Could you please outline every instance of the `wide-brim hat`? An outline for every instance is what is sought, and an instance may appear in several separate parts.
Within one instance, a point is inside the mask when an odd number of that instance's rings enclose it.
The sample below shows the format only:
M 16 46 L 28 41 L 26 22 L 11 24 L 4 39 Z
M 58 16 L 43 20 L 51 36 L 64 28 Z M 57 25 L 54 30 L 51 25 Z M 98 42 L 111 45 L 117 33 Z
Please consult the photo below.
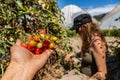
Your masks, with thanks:
M 88 14 L 82 14 L 78 15 L 78 16 L 74 18 L 73 25 L 70 29 L 71 30 L 76 30 L 77 29 L 82 25 L 89 22 L 92 22 L 92 19 L 90 15 Z

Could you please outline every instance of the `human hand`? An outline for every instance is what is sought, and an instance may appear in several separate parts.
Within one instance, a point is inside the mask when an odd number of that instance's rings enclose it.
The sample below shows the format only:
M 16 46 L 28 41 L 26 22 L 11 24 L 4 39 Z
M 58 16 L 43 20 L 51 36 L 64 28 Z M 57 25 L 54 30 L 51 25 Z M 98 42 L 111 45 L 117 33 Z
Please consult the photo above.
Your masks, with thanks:
M 72 60 L 72 56 L 76 53 L 71 53 L 67 55 L 66 54 L 65 61 L 71 62 Z
M 38 55 L 35 55 L 27 49 L 21 46 L 21 41 L 19 40 L 17 40 L 15 45 L 12 46 L 10 52 L 11 50 L 11 58 L 10 63 L 7 69 L 6 69 L 5 73 L 2 78 L 1 80 L 32 80 L 32 79 L 37 71 L 43 67 L 47 61 L 50 55 L 53 51 L 54 50 L 49 49 L 45 50 L 42 54 Z
M 98 72 L 96 73 L 91 77 L 87 80 L 105 80 L 106 77 L 105 76 L 102 72 Z
M 19 40 L 17 40 L 16 44 L 11 47 L 11 62 L 16 62 L 14 63 L 21 65 L 19 64 L 23 65 L 27 65 L 32 67 L 30 68 L 35 68 L 35 70 L 38 70 L 43 67 L 49 57 L 53 50 L 49 49 L 44 51 L 41 55 L 35 55 L 27 49 L 21 46 L 21 41 Z

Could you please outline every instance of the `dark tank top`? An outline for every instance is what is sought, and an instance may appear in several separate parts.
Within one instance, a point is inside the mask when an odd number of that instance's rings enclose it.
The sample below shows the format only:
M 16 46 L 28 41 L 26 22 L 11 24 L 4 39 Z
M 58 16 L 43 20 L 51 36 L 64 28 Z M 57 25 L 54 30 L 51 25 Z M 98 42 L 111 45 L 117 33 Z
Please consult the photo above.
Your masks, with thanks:
M 93 52 L 92 54 L 89 50 L 87 51 L 86 52 L 83 58 L 82 59 L 82 64 L 81 69 L 80 69 L 82 73 L 88 75 L 86 76 L 91 76 L 97 72 L 98 71 L 95 60 L 94 59 Z M 94 40 L 95 36 L 91 41 L 90 46 L 89 44 L 89 48 L 93 43 L 95 39 Z
M 82 73 L 88 75 L 88 76 L 92 76 L 94 74 L 98 71 L 97 68 L 93 55 L 90 53 L 88 53 L 86 52 L 84 57 L 82 59 L 82 64 L 81 69 L 80 69 Z

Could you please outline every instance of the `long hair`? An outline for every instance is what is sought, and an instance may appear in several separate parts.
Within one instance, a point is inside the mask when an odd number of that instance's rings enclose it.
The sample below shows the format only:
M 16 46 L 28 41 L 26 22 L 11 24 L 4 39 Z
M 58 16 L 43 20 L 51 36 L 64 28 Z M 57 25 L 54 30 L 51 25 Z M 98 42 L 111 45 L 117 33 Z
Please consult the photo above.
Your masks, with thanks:
M 101 37 L 102 41 L 105 42 L 106 48 L 107 46 L 107 45 L 106 41 L 99 28 L 97 25 L 91 22 L 89 23 L 87 23 L 80 26 L 81 28 L 80 34 L 82 41 L 81 54 L 81 56 L 84 56 L 85 52 L 89 50 L 89 46 L 91 42 L 92 38 L 92 36 L 94 36 L 96 34 Z

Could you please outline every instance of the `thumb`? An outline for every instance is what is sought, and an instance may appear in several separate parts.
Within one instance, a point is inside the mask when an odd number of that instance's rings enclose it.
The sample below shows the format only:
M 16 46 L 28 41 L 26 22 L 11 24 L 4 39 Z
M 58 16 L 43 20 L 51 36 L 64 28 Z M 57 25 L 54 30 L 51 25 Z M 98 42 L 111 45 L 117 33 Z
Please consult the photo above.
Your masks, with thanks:
M 45 60 L 46 59 L 47 60 L 53 51 L 54 50 L 48 49 L 46 50 L 41 54 L 37 56 L 39 60 L 40 59 L 44 59 Z
M 21 44 L 21 40 L 19 39 L 18 38 L 15 44 L 20 46 Z

